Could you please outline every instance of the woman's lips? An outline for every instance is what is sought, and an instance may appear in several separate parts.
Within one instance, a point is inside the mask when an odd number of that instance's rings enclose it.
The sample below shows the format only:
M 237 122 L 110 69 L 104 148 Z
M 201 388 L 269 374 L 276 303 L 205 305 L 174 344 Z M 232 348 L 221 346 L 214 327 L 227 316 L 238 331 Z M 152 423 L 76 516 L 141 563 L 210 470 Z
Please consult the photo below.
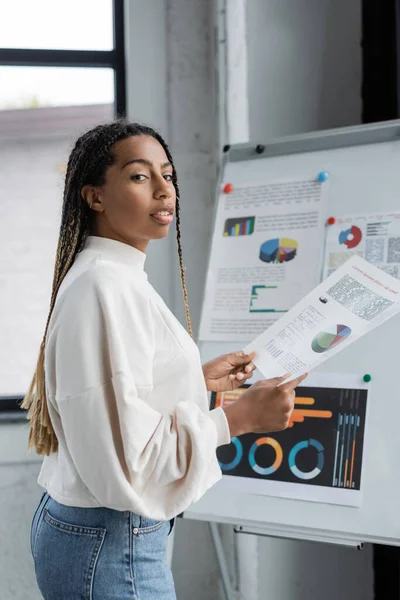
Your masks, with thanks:
M 173 214 L 159 213 L 155 213 L 150 216 L 158 223 L 165 225 L 168 225 L 172 223 L 173 219 Z

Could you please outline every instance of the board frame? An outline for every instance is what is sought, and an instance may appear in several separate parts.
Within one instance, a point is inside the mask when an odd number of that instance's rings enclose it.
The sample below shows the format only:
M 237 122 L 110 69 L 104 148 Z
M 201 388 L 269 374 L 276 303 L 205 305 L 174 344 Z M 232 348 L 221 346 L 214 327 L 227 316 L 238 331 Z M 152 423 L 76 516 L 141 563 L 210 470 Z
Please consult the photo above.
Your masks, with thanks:
M 225 164 L 305 153 L 387 143 L 400 141 L 400 120 L 343 128 L 281 138 L 264 143 L 250 143 L 225 146 L 221 157 L 218 182 L 216 190 L 212 229 L 214 230 L 218 202 L 221 192 Z M 222 523 L 233 525 L 237 533 L 246 533 L 272 537 L 313 541 L 349 546 L 361 549 L 364 543 L 375 543 L 396 546 L 400 546 L 400 539 L 375 535 L 363 535 L 340 531 L 326 530 L 320 527 L 312 528 L 256 521 L 245 517 L 238 522 L 224 515 L 221 511 L 218 515 L 198 509 L 197 502 L 181 515 L 183 518 Z M 218 354 L 233 351 L 232 342 L 220 342 L 202 340 L 198 343 L 203 362 Z M 207 270 L 210 263 L 210 248 L 207 260 Z M 201 305 L 204 310 L 205 291 Z

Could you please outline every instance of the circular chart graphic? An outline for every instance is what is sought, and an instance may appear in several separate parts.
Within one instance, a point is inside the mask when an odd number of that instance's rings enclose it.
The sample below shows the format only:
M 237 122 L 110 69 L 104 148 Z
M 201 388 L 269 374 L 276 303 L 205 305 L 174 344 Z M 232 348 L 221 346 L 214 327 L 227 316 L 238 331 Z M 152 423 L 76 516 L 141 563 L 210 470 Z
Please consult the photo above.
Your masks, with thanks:
M 281 465 L 283 459 L 283 455 L 282 448 L 276 440 L 272 438 L 264 437 L 266 438 L 258 438 L 253 444 L 250 449 L 249 454 L 248 460 L 250 465 L 255 472 L 261 475 L 270 475 L 279 469 Z M 263 445 L 270 445 L 274 449 L 276 454 L 276 458 L 273 464 L 269 467 L 262 467 L 257 464 L 255 455 L 258 448 Z
M 261 245 L 259 258 L 264 262 L 271 263 L 280 263 L 287 262 L 295 258 L 298 248 L 298 244 L 295 240 L 288 238 L 272 239 L 265 242 Z
M 362 238 L 362 232 L 357 226 L 353 226 L 346 230 L 342 231 L 339 235 L 339 243 L 346 245 L 348 249 L 355 248 L 361 242 Z
M 334 325 L 330 327 L 327 327 L 325 331 L 320 332 L 312 341 L 311 346 L 313 351 L 317 353 L 322 353 L 328 351 L 334 347 L 338 344 L 344 341 L 351 335 L 351 330 L 348 326 L 344 325 Z
M 303 480 L 309 480 L 314 478 L 321 473 L 324 466 L 324 446 L 318 441 L 314 439 L 306 440 L 297 443 L 292 449 L 288 457 L 289 468 L 296 477 Z M 315 468 L 308 472 L 301 471 L 296 464 L 296 455 L 302 450 L 311 447 L 317 449 L 317 464 Z
M 222 471 L 228 471 L 236 468 L 239 464 L 243 456 L 243 449 L 242 445 L 240 441 L 237 437 L 233 437 L 231 441 L 235 448 L 236 454 L 233 460 L 229 463 L 223 463 L 219 460 L 219 465 Z

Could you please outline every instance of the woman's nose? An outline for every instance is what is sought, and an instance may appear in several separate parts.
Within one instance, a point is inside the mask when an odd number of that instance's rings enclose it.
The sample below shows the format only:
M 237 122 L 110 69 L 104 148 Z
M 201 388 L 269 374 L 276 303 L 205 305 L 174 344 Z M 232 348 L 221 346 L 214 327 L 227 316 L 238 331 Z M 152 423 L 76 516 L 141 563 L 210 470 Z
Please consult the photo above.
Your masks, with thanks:
M 164 180 L 163 181 L 159 186 L 155 193 L 156 197 L 163 198 L 161 199 L 170 198 L 172 194 L 171 188 L 169 183 Z

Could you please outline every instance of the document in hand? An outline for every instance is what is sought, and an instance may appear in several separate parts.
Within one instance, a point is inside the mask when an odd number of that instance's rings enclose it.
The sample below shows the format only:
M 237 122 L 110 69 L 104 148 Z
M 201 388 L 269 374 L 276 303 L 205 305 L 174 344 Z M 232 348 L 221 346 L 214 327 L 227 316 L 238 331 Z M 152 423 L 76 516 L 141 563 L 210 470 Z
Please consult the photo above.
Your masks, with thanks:
M 291 375 L 288 381 L 313 369 L 388 319 L 400 312 L 400 281 L 355 255 L 300 301 L 273 325 L 243 349 L 248 353 L 255 351 L 257 356 L 254 362 L 257 367 L 266 378 L 281 376 L 290 371 Z

